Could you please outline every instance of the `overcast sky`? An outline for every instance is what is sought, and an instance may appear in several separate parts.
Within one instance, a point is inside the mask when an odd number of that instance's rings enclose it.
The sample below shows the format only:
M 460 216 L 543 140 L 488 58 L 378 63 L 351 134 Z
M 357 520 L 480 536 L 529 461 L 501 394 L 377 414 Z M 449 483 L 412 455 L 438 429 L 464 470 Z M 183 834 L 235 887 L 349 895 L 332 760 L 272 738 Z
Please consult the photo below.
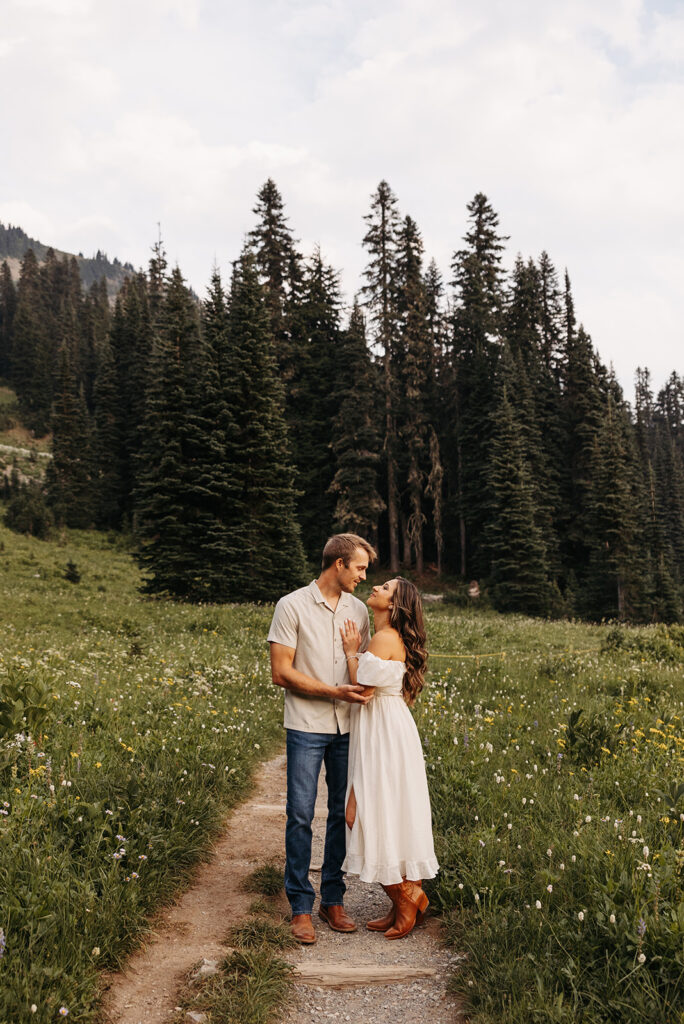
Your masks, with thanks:
M 684 373 L 684 4 L 679 0 L 321 0 L 18 0 L 0 0 L 0 221 L 15 223 L 48 244 L 90 256 L 99 248 L 137 266 L 145 265 L 160 222 L 167 252 L 202 296 L 215 260 L 226 275 L 254 219 L 251 212 L 258 187 L 271 175 L 282 192 L 292 227 L 306 254 L 317 244 L 339 270 L 348 300 L 359 285 L 365 258 L 361 244 L 370 195 L 384 177 L 422 230 L 428 257 L 434 256 L 447 279 L 450 260 L 466 228 L 466 204 L 478 190 L 486 193 L 500 216 L 502 233 L 510 235 L 507 263 L 547 250 L 558 269 L 570 271 L 578 312 L 605 363 L 611 362 L 631 398 L 635 366 L 649 365 L 657 388 L 673 369 Z

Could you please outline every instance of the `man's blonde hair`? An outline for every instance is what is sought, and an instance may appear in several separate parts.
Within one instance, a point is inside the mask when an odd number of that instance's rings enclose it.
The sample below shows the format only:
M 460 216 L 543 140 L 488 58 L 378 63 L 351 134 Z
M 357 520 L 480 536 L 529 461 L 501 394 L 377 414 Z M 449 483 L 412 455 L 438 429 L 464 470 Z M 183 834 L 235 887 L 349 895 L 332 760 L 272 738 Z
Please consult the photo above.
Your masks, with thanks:
M 350 561 L 356 550 L 360 548 L 366 551 L 370 562 L 377 560 L 377 553 L 370 543 L 360 536 L 353 533 L 344 533 L 334 535 L 327 540 L 322 553 L 322 570 L 326 570 L 335 563 L 341 557 L 347 568 Z

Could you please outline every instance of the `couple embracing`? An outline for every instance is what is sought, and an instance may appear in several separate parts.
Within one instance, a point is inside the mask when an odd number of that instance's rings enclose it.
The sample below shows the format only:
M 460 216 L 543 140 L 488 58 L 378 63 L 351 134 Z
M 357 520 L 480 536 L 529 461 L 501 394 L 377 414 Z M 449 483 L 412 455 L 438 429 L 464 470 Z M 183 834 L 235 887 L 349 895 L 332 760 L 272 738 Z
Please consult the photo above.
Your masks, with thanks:
M 321 764 L 325 764 L 328 810 L 318 916 L 337 932 L 355 932 L 357 925 L 344 909 L 344 872 L 358 874 L 363 882 L 380 882 L 392 903 L 386 916 L 365 926 L 392 939 L 408 935 L 429 904 L 421 883 L 439 870 L 433 847 L 429 798 L 421 742 L 409 708 L 422 687 L 427 656 L 421 602 L 416 586 L 399 576 L 373 588 L 367 604 L 374 614 L 374 636 L 370 637 L 368 610 L 352 593 L 377 555 L 367 540 L 347 532 L 330 537 L 324 548 L 321 574 L 313 583 L 282 598 L 276 606 L 269 634 L 273 682 L 285 689 L 285 726 L 287 733 L 287 809 L 285 887 L 292 911 L 292 933 L 297 940 L 308 945 L 317 941 L 312 919 L 315 894 L 309 878 L 314 810 Z

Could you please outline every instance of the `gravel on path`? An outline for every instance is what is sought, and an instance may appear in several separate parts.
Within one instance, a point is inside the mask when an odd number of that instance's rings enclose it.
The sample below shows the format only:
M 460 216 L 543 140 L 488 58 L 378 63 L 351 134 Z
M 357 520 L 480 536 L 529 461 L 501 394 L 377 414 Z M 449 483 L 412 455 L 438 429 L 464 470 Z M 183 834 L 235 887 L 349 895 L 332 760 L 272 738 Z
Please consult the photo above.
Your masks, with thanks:
M 441 928 L 438 920 L 428 914 L 423 925 L 404 939 L 389 941 L 380 933 L 368 931 L 364 926 L 367 921 L 383 915 L 389 907 L 388 899 L 379 885 L 364 884 L 355 876 L 347 875 L 346 882 L 345 908 L 359 925 L 356 933 L 344 934 L 332 931 L 317 915 L 319 900 L 315 903 L 313 918 L 317 936 L 316 944 L 299 948 L 288 955 L 289 962 L 307 964 L 332 962 L 346 965 L 367 964 L 431 967 L 437 971 L 436 977 L 401 983 L 364 985 L 359 987 L 330 988 L 298 984 L 294 1002 L 282 1018 L 281 1024 L 328 1024 L 333 1021 L 361 1024 L 397 1024 L 406 1020 L 416 1024 L 455 1024 L 461 1019 L 458 1000 L 447 991 L 448 978 L 458 964 L 461 955 L 445 949 L 441 942 Z M 311 881 L 318 893 L 325 831 L 326 789 L 322 780 L 319 789 L 314 826 Z

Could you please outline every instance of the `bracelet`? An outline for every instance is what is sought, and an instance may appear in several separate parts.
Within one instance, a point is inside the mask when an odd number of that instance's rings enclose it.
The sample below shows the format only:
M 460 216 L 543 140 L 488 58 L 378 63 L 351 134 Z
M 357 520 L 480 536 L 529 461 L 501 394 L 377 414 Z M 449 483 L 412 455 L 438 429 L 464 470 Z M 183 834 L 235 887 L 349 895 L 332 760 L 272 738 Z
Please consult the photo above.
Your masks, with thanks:
M 354 659 L 358 660 L 358 654 L 351 654 L 353 655 L 348 655 L 346 656 L 346 660 L 348 661 L 353 658 Z

